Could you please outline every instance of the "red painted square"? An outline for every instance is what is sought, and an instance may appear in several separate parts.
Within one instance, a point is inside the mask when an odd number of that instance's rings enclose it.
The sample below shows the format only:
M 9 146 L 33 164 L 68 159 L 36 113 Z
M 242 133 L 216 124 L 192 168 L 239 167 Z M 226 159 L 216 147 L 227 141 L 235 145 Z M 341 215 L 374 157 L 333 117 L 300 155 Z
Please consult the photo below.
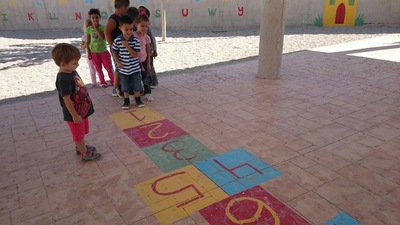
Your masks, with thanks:
M 311 224 L 301 217 L 288 207 L 259 186 L 258 186 L 232 196 L 219 202 L 200 210 L 201 215 L 212 225 L 235 225 L 240 224 L 253 225 L 272 225 L 279 224 L 302 225 L 309 225 Z
M 187 134 L 187 132 L 178 127 L 170 121 L 166 119 L 138 126 L 132 128 L 124 129 L 124 133 L 128 136 L 141 148 L 149 146 L 174 138 L 180 137 Z

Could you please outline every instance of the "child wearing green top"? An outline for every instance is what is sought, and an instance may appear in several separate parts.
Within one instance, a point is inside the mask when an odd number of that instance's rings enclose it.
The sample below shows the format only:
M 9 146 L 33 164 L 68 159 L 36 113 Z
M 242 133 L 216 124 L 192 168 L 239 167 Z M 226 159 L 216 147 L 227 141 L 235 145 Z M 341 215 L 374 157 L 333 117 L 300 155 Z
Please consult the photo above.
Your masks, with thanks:
M 105 88 L 107 86 L 102 69 L 103 65 L 107 72 L 110 80 L 111 85 L 113 85 L 114 79 L 112 65 L 111 60 L 111 56 L 107 48 L 104 31 L 106 26 L 99 24 L 101 16 L 99 9 L 90 9 L 88 13 L 91 21 L 92 21 L 92 26 L 87 27 L 85 32 L 87 37 L 88 49 L 88 57 L 93 63 L 95 67 L 100 81 L 100 85 Z

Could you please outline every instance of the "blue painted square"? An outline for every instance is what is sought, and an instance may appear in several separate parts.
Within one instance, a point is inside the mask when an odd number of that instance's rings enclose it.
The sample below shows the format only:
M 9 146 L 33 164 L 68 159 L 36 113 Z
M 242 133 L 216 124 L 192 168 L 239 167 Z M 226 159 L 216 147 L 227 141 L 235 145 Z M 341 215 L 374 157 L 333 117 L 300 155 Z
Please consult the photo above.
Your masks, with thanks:
M 218 156 L 213 157 L 206 160 L 199 161 L 194 164 L 198 169 L 206 175 L 226 192 L 230 195 L 233 195 L 245 190 L 251 188 L 276 177 L 281 175 L 281 172 L 277 170 L 242 148 L 238 148 Z
M 343 212 L 341 213 L 332 219 L 322 225 L 361 225 L 363 224 L 359 222 L 355 219 L 346 213 Z
M 221 186 L 219 187 L 222 189 L 230 196 L 232 196 L 236 194 L 247 190 L 248 188 L 241 183 L 237 181 L 233 181 L 235 182 L 228 183 Z

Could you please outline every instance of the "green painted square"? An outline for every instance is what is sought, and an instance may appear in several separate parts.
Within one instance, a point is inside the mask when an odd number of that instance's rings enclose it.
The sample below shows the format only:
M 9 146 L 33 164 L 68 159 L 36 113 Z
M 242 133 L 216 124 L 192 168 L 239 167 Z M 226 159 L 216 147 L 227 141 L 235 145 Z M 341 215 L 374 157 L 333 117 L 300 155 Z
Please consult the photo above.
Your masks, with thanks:
M 335 5 L 335 0 L 330 0 L 329 3 L 329 5 Z
M 214 152 L 206 146 L 194 138 L 190 135 L 185 135 L 180 137 L 171 139 L 142 149 L 148 157 L 159 167 L 161 171 L 166 172 L 170 172 L 177 169 L 187 166 L 201 160 L 204 160 L 209 158 L 215 156 Z
M 354 6 L 355 2 L 355 0 L 349 0 L 349 6 Z

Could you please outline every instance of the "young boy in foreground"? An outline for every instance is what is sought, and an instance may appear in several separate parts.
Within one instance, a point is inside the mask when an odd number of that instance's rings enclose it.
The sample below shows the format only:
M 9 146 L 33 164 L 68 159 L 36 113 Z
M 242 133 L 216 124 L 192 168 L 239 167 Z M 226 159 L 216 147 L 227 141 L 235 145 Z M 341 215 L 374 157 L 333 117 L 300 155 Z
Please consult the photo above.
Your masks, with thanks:
M 72 45 L 66 43 L 62 43 L 56 45 L 53 49 L 51 55 L 55 63 L 59 68 L 56 81 L 56 86 L 58 93 L 60 104 L 62 108 L 64 120 L 66 121 L 69 127 L 76 146 L 76 152 L 80 154 L 82 162 L 96 160 L 101 158 L 101 154 L 96 152 L 96 148 L 85 144 L 84 136 L 89 133 L 89 126 L 88 117 L 94 113 L 93 105 L 91 99 L 83 82 L 75 69 L 79 66 L 78 62 L 81 56 L 79 49 Z

